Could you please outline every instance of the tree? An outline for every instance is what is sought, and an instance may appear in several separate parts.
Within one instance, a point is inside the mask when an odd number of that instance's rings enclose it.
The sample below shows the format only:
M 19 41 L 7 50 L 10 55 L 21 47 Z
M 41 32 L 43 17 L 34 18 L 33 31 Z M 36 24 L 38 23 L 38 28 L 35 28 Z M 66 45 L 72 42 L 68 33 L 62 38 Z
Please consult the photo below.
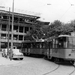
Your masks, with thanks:
M 51 24 L 49 28 L 48 36 L 49 34 L 50 38 L 52 36 L 56 36 L 60 34 L 62 30 L 61 31 L 62 26 L 62 22 L 61 22 L 57 20 L 52 23 Z
M 41 38 L 43 34 L 42 35 L 41 25 L 35 25 L 32 30 L 29 31 L 25 37 L 25 40 L 30 39 L 31 40 L 36 40 L 41 39 Z M 31 39 L 31 38 L 32 38 L 33 39 Z
M 38 39 L 45 39 L 50 37 L 55 37 L 61 34 L 70 34 L 70 32 L 75 31 L 75 20 L 71 21 L 71 23 L 67 23 L 65 24 L 59 21 L 59 20 L 56 20 L 52 23 L 50 25 L 44 25 L 44 26 L 41 26 L 41 25 L 35 25 L 33 29 L 29 31 L 27 35 L 30 36 L 31 38 L 29 38 L 30 39 L 32 38 L 32 39 L 34 39 L 34 40 L 38 40 Z M 28 38 L 27 38 L 28 39 Z

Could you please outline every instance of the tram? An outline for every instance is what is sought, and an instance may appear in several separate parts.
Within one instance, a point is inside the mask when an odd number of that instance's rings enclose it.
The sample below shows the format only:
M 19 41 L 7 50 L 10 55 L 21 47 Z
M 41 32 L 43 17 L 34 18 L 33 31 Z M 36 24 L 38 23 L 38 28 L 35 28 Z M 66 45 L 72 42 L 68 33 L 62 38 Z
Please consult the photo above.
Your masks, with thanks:
M 56 62 L 56 61 L 60 61 L 65 60 L 69 61 L 73 64 L 75 64 L 75 37 L 70 35 L 60 35 L 57 37 L 51 38 L 50 40 L 44 41 L 32 41 L 22 42 L 22 53 L 25 55 L 32 55 L 30 54 L 37 55 L 42 55 L 47 57 L 47 58 Z
M 70 62 L 74 64 L 75 62 L 75 37 L 74 36 L 66 35 L 60 35 L 56 38 L 52 39 L 52 45 L 49 52 L 50 52 L 49 55 L 50 59 L 54 59 L 54 61 L 65 60 L 69 60 Z
M 26 42 L 22 42 L 22 53 L 25 55 L 40 55 L 44 56 L 42 55 L 46 56 L 47 54 L 47 49 L 49 52 L 50 47 L 49 49 L 49 43 L 45 41 L 28 41 Z

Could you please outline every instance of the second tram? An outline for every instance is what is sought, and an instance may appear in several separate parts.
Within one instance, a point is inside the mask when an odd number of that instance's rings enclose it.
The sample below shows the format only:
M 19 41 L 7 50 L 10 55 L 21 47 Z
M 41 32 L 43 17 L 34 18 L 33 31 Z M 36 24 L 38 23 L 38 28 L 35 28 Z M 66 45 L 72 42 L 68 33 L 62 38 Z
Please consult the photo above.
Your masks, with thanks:
M 69 60 L 70 62 L 75 63 L 75 37 L 68 35 L 60 35 L 56 38 L 52 39 L 52 47 L 50 49 L 50 54 L 49 52 L 50 56 L 49 54 L 50 58 L 53 58 L 55 60 L 61 60 L 61 59 L 65 60 Z

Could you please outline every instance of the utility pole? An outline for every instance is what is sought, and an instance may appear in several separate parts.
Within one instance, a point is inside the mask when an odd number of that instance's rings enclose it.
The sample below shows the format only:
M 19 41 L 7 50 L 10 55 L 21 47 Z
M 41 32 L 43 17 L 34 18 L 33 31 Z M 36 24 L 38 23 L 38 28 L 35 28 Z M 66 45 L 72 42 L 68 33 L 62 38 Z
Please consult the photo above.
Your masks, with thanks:
M 7 53 L 10 53 L 9 52 L 9 35 L 10 23 L 10 6 L 9 8 L 9 19 L 8 30 L 8 48 Z M 8 54 L 8 55 L 9 55 L 10 54 Z
M 13 45 L 13 32 L 14 20 L 14 0 L 13 0 L 12 9 L 12 27 L 11 38 L 11 49 L 10 60 L 12 59 L 12 55 Z

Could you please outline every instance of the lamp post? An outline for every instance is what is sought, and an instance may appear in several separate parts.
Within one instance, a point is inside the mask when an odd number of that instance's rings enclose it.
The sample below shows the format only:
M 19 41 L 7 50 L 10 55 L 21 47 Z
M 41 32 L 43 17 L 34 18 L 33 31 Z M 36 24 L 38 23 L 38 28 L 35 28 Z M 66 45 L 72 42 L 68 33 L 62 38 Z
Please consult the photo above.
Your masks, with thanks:
M 10 59 L 12 59 L 12 55 L 13 45 L 13 31 L 14 19 L 14 0 L 13 0 L 12 9 L 12 27 L 11 38 L 11 48 Z
M 9 19 L 8 30 L 8 48 L 7 53 L 9 53 L 9 35 L 10 23 L 10 7 L 9 10 Z

